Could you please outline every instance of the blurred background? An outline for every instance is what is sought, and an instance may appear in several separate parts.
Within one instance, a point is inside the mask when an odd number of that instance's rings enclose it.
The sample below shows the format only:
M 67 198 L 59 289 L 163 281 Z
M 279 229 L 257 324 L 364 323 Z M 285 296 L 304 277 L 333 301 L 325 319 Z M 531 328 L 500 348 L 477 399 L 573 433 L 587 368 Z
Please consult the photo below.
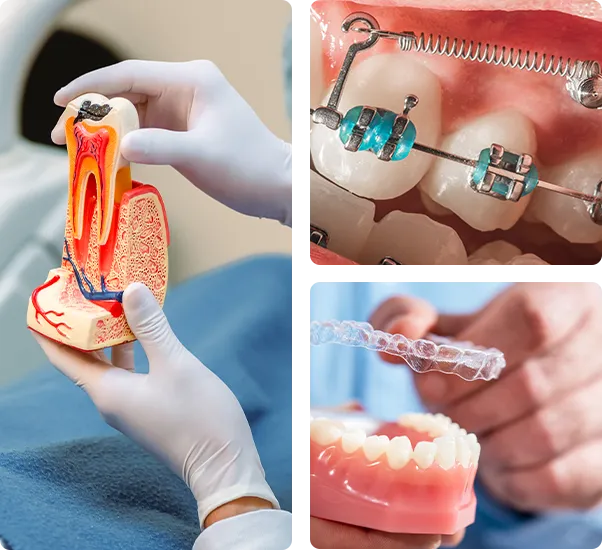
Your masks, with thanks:
M 213 60 L 266 124 L 277 136 L 290 141 L 289 97 L 290 93 L 290 5 L 283 0 L 221 1 L 174 0 L 151 2 L 144 0 L 6 0 L 0 1 L 0 236 L 0 347 L 3 352 L 0 368 L 0 384 L 7 383 L 42 365 L 44 358 L 25 327 L 26 302 L 33 288 L 45 280 L 48 270 L 60 264 L 66 203 L 67 173 L 66 149 L 51 145 L 49 134 L 62 110 L 52 104 L 53 92 L 82 73 L 129 58 L 170 61 L 183 61 L 203 58 Z M 133 166 L 134 179 L 157 186 L 165 199 L 172 237 L 170 252 L 170 286 L 233 260 L 260 253 L 290 253 L 291 231 L 272 221 L 253 219 L 231 211 L 201 193 L 170 167 Z

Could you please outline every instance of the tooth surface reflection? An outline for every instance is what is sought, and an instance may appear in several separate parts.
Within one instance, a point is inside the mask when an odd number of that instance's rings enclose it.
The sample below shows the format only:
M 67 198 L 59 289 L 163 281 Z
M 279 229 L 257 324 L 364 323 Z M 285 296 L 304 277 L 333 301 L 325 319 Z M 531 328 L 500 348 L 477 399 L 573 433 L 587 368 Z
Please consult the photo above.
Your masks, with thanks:
M 431 199 L 454 212 L 467 223 L 473 227 L 482 231 L 489 231 L 497 229 L 509 229 L 517 222 L 526 208 L 532 196 L 528 195 L 516 202 L 500 200 L 478 193 L 470 187 L 468 181 L 473 169 L 457 163 L 437 159 L 429 172 L 421 181 L 420 189 L 428 194 Z M 522 114 L 513 110 L 504 110 L 475 119 L 453 133 L 444 137 L 440 149 L 469 158 L 478 158 L 481 151 L 495 143 L 502 145 L 508 152 L 534 154 L 537 148 L 535 131 L 532 122 Z
M 310 182 L 311 188 L 310 197 L 310 218 L 313 225 L 327 232 L 329 237 L 328 248 L 349 259 L 356 260 L 364 246 L 374 224 L 375 205 L 369 200 L 357 197 L 329 182 L 314 172 L 310 170 Z
M 397 210 L 386 215 L 372 230 L 361 255 L 361 263 L 368 264 L 377 264 L 380 259 L 389 256 L 404 264 L 431 265 L 467 264 L 467 256 L 465 248 L 458 234 L 452 228 L 431 220 L 427 215 L 404 213 Z
M 339 111 L 344 114 L 353 107 L 364 105 L 393 111 L 399 113 L 403 112 L 405 95 L 412 94 L 419 97 L 419 104 L 412 110 L 410 117 L 417 129 L 418 141 L 428 145 L 435 145 L 440 135 L 441 117 L 441 89 L 437 78 L 432 72 L 403 53 L 393 53 L 372 56 L 352 66 L 341 100 Z M 311 137 L 311 152 L 316 167 L 320 173 L 360 196 L 378 199 L 392 198 L 403 194 L 416 185 L 434 162 L 430 156 L 414 151 L 404 160 L 386 162 L 378 159 L 371 151 L 350 152 L 346 150 L 337 132 L 320 125 L 313 125 Z
M 594 243 L 602 240 L 602 226 L 597 224 L 592 221 L 587 211 L 587 205 L 582 201 L 544 190 L 537 190 L 529 208 L 531 214 L 549 226 L 558 234 L 571 242 L 578 243 Z M 599 151 L 591 151 L 561 165 L 547 168 L 541 178 L 581 192 L 593 194 L 597 183 L 602 179 L 602 156 Z

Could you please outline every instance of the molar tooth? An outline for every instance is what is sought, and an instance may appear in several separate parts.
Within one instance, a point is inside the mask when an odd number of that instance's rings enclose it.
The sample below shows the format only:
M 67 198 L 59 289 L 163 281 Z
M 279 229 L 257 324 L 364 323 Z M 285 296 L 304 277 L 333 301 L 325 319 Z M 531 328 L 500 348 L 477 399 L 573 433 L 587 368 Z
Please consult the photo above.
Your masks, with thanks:
M 447 470 L 451 468 L 455 465 L 456 457 L 456 442 L 454 437 L 450 436 L 446 436 L 433 439 L 437 447 L 436 460 L 442 469 Z
M 366 264 L 376 264 L 383 258 L 389 256 L 403 264 L 418 265 L 434 265 L 467 264 L 467 257 L 465 248 L 459 236 L 452 228 L 434 221 L 424 214 L 413 214 L 397 211 L 393 211 L 387 215 L 372 229 L 360 258 L 360 262 Z M 420 235 L 420 238 L 405 238 L 404 235 Z
M 321 445 L 329 445 L 337 441 L 342 436 L 342 429 L 335 423 L 328 419 L 323 418 L 319 418 L 312 421 L 310 427 L 310 438 Z
M 437 446 L 434 442 L 422 441 L 417 443 L 413 453 L 412 457 L 416 463 L 421 469 L 425 469 L 429 467 L 433 464 L 435 457 L 437 453 Z
M 456 444 L 456 458 L 460 465 L 466 468 L 469 466 L 471 459 L 471 450 L 468 442 L 465 436 L 455 436 Z
M 362 430 L 354 430 L 347 432 L 343 433 L 341 443 L 342 441 L 342 447 L 344 452 L 351 454 L 357 451 L 363 445 L 366 440 L 366 433 Z
M 420 189 L 428 194 L 431 199 L 443 206 L 450 209 L 471 226 L 482 231 L 489 231 L 500 228 L 508 229 L 516 223 L 525 210 L 530 199 L 529 194 L 516 202 L 501 200 L 475 192 L 469 185 L 468 180 L 473 171 L 462 165 L 437 158 L 432 168 L 420 184 Z M 500 143 L 508 152 L 534 154 L 536 150 L 536 136 L 532 122 L 522 114 L 513 110 L 505 110 L 482 117 L 472 121 L 452 134 L 444 137 L 440 148 L 444 151 L 457 154 L 470 158 L 477 158 L 482 150 L 490 147 L 492 143 Z
M 408 436 L 396 436 L 390 442 L 386 452 L 388 461 L 391 468 L 395 470 L 403 468 L 409 461 L 412 455 L 412 446 Z
M 441 127 L 441 88 L 437 77 L 426 66 L 403 53 L 397 52 L 372 56 L 356 63 L 351 68 L 338 110 L 344 115 L 355 106 L 369 106 L 390 110 L 396 113 L 403 112 L 405 95 L 412 94 L 420 98 L 418 105 L 411 111 L 410 118 L 418 129 L 420 142 L 434 147 L 439 139 Z M 338 131 L 332 131 L 322 125 L 313 124 L 311 136 L 311 151 L 313 160 L 318 171 L 345 188 L 360 196 L 378 199 L 394 198 L 403 194 L 415 186 L 426 173 L 433 161 L 431 156 L 412 151 L 405 160 L 385 162 L 369 151 L 352 152 L 345 150 Z
M 389 444 L 389 438 L 386 436 L 380 436 L 374 435 L 366 438 L 366 439 L 363 445 L 364 454 L 369 461 L 372 462 L 378 459 L 382 454 L 386 452 Z

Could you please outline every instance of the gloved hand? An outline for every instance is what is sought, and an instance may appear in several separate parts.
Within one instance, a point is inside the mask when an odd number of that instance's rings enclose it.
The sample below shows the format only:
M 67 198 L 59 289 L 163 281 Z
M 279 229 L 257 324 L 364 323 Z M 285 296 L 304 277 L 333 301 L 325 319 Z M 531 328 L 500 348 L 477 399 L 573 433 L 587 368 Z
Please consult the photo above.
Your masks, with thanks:
M 291 145 L 272 134 L 214 64 L 204 60 L 176 63 L 129 60 L 81 76 L 57 92 L 55 96 L 56 104 L 64 107 L 73 99 L 85 93 L 96 92 L 111 98 L 116 96 L 125 97 L 137 105 L 142 129 L 130 133 L 122 140 L 121 153 L 129 162 L 159 165 L 171 165 L 201 190 L 225 205 L 244 214 L 275 219 L 290 227 L 291 221 Z M 64 128 L 56 126 L 52 133 L 53 142 L 65 144 Z
M 236 398 L 224 383 L 185 348 L 173 333 L 163 312 L 150 291 L 143 284 L 135 283 L 127 288 L 122 299 L 128 323 L 142 346 L 149 360 L 149 374 L 134 373 L 133 344 L 126 344 L 113 348 L 111 363 L 102 352 L 82 352 L 57 343 L 35 333 L 34 334 L 52 364 L 87 392 L 108 424 L 125 434 L 165 463 L 187 483 L 197 500 L 200 524 L 208 526 L 207 517 L 215 510 L 228 503 L 237 502 L 238 508 L 247 511 L 260 508 L 278 508 L 278 503 L 266 480 L 247 420 Z

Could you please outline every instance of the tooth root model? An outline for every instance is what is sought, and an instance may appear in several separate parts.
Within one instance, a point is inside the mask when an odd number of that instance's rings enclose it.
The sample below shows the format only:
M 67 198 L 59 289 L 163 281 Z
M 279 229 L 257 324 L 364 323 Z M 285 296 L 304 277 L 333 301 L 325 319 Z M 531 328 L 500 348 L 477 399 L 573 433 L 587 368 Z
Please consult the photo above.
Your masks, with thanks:
M 122 98 L 108 99 L 100 94 L 87 94 L 72 101 L 62 115 L 70 163 L 69 188 L 62 267 L 50 271 L 46 282 L 34 290 L 30 299 L 27 318 L 29 328 L 55 340 L 83 350 L 95 350 L 135 340 L 127 324 L 121 303 L 124 289 L 133 282 L 141 282 L 150 288 L 159 302 L 163 303 L 167 287 L 169 230 L 162 197 L 154 187 L 132 181 L 129 163 L 120 155 L 120 143 L 124 135 L 139 127 L 137 111 L 130 102 Z

